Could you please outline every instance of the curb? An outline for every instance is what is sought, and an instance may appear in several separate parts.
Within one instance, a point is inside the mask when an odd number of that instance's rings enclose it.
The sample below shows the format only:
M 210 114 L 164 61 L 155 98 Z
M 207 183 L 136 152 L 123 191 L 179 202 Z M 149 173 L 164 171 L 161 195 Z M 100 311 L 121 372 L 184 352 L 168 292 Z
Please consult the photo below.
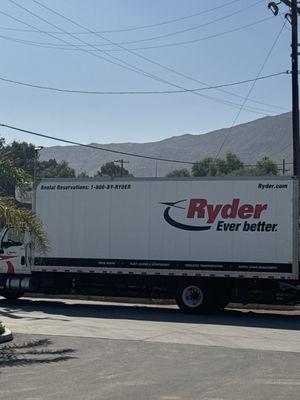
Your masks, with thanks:
M 161 305 L 165 306 L 170 305 L 176 305 L 175 300 L 171 299 L 161 299 L 125 297 L 96 296 L 94 295 L 66 295 L 49 295 L 34 293 L 26 293 L 25 297 L 31 298 L 56 299 L 83 300 L 116 303 L 132 304 Z M 300 311 L 300 305 L 291 306 L 289 305 L 282 305 L 260 304 L 251 303 L 246 305 L 239 303 L 229 303 L 226 308 L 227 309 L 257 310 L 289 311 Z
M 262 304 L 258 304 L 252 303 L 244 305 L 239 303 L 229 303 L 227 307 L 225 308 L 229 309 L 233 309 L 254 310 L 263 310 L 284 311 L 300 311 L 300 306 L 298 305 L 293 306 L 289 305 L 282 305 Z
M 136 304 L 159 305 L 176 305 L 175 300 L 171 299 L 159 299 L 145 298 L 127 297 L 107 296 L 85 295 L 72 294 L 58 295 L 49 295 L 36 293 L 32 293 L 28 292 L 29 293 L 25 293 L 24 297 L 30 298 L 34 298 L 49 299 L 56 300 L 54 299 L 61 300 L 65 299 L 68 300 L 83 300 L 103 302 L 112 302 L 128 304 Z
M 1 335 L 0 336 L 0 344 L 8 342 L 12 340 L 13 340 L 13 336 L 10 330 L 6 328 L 5 327 L 5 332 Z

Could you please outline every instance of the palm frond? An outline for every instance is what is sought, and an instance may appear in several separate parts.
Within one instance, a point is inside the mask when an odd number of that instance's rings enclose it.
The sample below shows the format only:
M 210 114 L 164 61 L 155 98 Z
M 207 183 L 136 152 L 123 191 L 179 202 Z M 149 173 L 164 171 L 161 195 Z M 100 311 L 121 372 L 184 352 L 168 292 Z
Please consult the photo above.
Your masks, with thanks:
M 47 239 L 41 222 L 36 215 L 32 212 L 22 208 L 19 208 L 13 200 L 5 197 L 0 196 L 0 219 L 4 221 L 5 224 L 13 226 L 18 234 L 21 240 L 23 239 L 27 228 L 36 240 L 39 247 L 42 252 L 45 252 L 47 247 Z
M 28 189 L 30 184 L 32 180 L 30 175 L 22 169 L 15 166 L 13 161 L 9 159 L 9 154 L 1 150 L 0 155 L 0 191 L 4 191 L 2 190 L 8 185 L 6 184 L 14 185 L 18 186 L 22 194 Z

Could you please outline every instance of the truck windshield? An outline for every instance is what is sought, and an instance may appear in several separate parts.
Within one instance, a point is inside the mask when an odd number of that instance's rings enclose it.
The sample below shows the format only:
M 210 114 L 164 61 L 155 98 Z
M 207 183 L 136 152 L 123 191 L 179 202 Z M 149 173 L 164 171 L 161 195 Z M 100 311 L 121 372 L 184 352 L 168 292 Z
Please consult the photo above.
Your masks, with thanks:
M 19 238 L 15 229 L 11 228 L 9 228 L 4 235 L 2 240 L 1 247 L 2 249 L 14 246 L 21 246 L 22 244 L 22 243 Z

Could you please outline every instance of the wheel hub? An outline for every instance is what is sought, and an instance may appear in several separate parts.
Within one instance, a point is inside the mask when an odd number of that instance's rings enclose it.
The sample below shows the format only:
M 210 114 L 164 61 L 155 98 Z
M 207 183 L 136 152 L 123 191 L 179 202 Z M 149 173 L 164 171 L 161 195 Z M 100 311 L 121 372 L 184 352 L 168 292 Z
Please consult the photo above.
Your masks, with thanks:
M 201 289 L 197 286 L 193 285 L 190 285 L 185 288 L 182 293 L 182 299 L 185 305 L 189 307 L 194 308 L 200 306 L 203 300 L 203 293 Z

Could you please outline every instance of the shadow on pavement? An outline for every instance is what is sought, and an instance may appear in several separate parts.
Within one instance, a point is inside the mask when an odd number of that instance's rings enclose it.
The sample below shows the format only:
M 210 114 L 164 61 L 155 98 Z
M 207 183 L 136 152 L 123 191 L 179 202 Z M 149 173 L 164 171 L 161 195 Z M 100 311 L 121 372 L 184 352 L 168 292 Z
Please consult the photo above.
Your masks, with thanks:
M 32 299 L 19 300 L 15 302 L 10 302 L 0 299 L 0 320 L 2 316 L 13 318 L 24 318 L 15 312 L 33 312 L 38 311 L 44 314 L 42 319 L 48 319 L 55 320 L 57 315 L 61 316 L 78 318 L 79 317 L 134 320 L 181 323 L 195 323 L 234 326 L 255 327 L 291 330 L 300 330 L 300 315 L 294 315 L 282 314 L 274 312 L 226 310 L 221 313 L 212 315 L 190 315 L 181 313 L 178 309 L 172 308 L 160 307 L 159 305 L 151 306 L 121 304 L 104 304 L 100 302 L 97 304 L 93 303 L 89 304 L 85 303 L 68 303 L 63 300 L 38 300 Z M 36 318 L 29 314 L 25 318 Z
M 51 348 L 52 344 L 52 341 L 48 339 L 41 339 L 28 341 L 22 343 L 5 345 L 0 346 L 0 372 L 2 367 L 23 366 L 30 364 L 45 364 L 62 362 L 70 359 L 74 359 L 75 357 L 71 355 L 76 351 L 73 349 L 55 349 Z

